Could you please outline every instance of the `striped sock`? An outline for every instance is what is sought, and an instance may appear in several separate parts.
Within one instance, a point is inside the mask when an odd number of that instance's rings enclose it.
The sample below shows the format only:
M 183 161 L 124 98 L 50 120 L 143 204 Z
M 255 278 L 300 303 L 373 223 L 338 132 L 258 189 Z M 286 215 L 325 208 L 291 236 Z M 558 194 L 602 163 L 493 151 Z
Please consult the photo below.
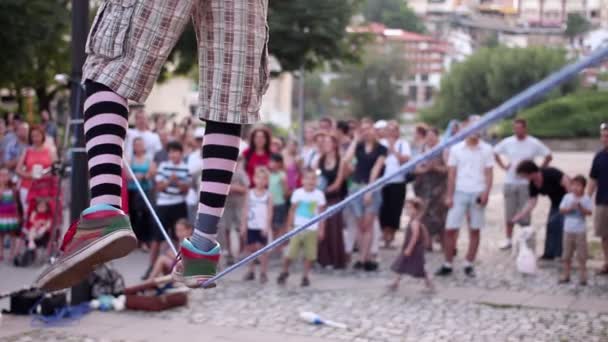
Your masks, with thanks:
M 203 165 L 200 189 L 199 206 L 195 230 L 191 240 L 196 248 L 206 252 L 216 247 L 217 228 L 219 220 L 223 214 L 226 198 L 229 192 L 231 182 L 239 152 L 241 125 L 235 124 L 207 121 L 203 143 L 202 153 L 203 157 Z
M 122 159 L 125 139 L 128 122 L 128 105 L 127 100 L 114 92 L 105 85 L 88 80 L 85 83 L 87 98 L 84 105 L 84 114 L 85 118 L 84 127 L 89 172 L 90 176 L 89 184 L 91 196 L 91 206 L 104 204 L 111 205 L 117 208 L 121 208 L 122 166 Z

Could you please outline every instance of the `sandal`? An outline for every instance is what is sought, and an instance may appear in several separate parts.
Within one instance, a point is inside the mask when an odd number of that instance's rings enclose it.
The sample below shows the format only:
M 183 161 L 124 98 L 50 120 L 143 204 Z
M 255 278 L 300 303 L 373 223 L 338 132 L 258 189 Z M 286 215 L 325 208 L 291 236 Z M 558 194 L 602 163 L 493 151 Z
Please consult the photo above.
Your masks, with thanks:
M 570 282 L 570 278 L 568 277 L 563 276 L 562 278 L 561 276 L 558 282 L 558 284 L 566 284 Z

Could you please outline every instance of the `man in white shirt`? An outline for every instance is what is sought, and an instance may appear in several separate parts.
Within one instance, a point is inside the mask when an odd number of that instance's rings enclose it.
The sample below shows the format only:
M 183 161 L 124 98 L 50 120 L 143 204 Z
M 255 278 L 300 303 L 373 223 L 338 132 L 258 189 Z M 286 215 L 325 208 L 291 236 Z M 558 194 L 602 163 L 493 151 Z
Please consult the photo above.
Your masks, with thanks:
M 506 241 L 499 247 L 504 250 L 511 249 L 514 224 L 509 221 L 516 214 L 521 211 L 528 201 L 529 197 L 528 181 L 522 178 L 517 175 L 516 169 L 520 162 L 524 160 L 533 160 L 540 157 L 544 158 L 542 167 L 546 167 L 552 159 L 551 151 L 540 141 L 536 138 L 528 135 L 526 120 L 519 118 L 514 120 L 513 125 L 513 129 L 514 135 L 506 138 L 496 145 L 494 149 L 495 158 L 497 165 L 507 172 L 503 189 L 506 235 Z M 527 215 L 518 222 L 521 226 L 530 226 L 530 216 Z M 504 162 L 501 156 L 507 157 L 508 161 Z
M 146 156 L 151 160 L 153 160 L 157 152 L 161 151 L 163 147 L 159 135 L 148 128 L 148 120 L 147 115 L 143 109 L 135 111 L 135 128 L 128 130 L 126 138 L 126 157 L 129 159 L 133 157 L 133 141 L 138 137 L 142 139 L 144 143 L 146 151 Z
M 480 239 L 480 231 L 485 224 L 485 211 L 493 181 L 493 167 L 494 161 L 492 147 L 488 144 L 482 141 L 479 134 L 473 134 L 464 141 L 452 147 L 449 154 L 448 165 L 449 169 L 448 176 L 448 187 L 446 199 L 446 204 L 449 209 L 446 221 L 446 229 L 444 239 L 444 248 L 445 262 L 435 274 L 439 276 L 449 276 L 452 272 L 452 266 L 459 229 L 468 216 L 470 226 L 469 235 L 469 247 L 466 257 L 464 270 L 466 275 L 470 277 L 475 277 L 473 264 L 478 250 Z M 475 119 L 469 119 L 468 124 L 472 123 Z

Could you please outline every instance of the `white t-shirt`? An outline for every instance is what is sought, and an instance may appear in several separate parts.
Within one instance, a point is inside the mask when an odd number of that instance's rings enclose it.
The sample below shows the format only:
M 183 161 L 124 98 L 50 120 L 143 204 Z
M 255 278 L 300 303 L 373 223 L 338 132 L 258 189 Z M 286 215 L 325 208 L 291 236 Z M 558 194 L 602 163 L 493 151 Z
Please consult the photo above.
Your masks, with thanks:
M 492 148 L 490 145 L 480 140 L 477 146 L 468 146 L 464 141 L 455 145 L 450 149 L 448 161 L 448 166 L 456 168 L 455 190 L 468 193 L 479 193 L 486 190 L 486 183 L 485 170 L 494 166 L 494 158 Z
M 261 196 L 256 195 L 255 190 L 251 189 L 248 196 L 248 210 L 247 225 L 247 229 L 254 230 L 263 230 L 267 227 L 268 223 L 268 210 L 269 192 L 267 191 Z
M 125 156 L 129 159 L 133 157 L 133 141 L 137 138 L 142 138 L 143 140 L 146 152 L 146 156 L 152 160 L 154 159 L 155 154 L 163 149 L 162 143 L 158 134 L 148 130 L 146 131 L 141 131 L 137 129 L 129 129 L 127 133 L 125 150 L 126 150 Z
M 524 160 L 533 160 L 538 157 L 547 157 L 551 152 L 548 147 L 544 145 L 541 141 L 536 138 L 529 136 L 522 140 L 519 140 L 516 136 L 507 137 L 494 147 L 494 153 L 506 156 L 510 165 L 509 169 L 506 175 L 505 184 L 527 184 L 529 181 L 517 176 L 516 169 L 519 163 Z
M 303 167 L 306 169 L 312 168 L 320 157 L 320 152 L 319 154 L 316 148 L 317 147 L 304 147 L 301 152 L 301 157 L 304 164 Z
M 397 170 L 401 165 L 396 155 L 389 153 L 385 160 L 385 169 L 384 174 L 387 175 L 391 174 Z M 399 154 L 404 155 L 411 156 L 411 151 L 409 143 L 406 141 L 401 139 L 397 139 L 395 143 L 395 149 Z M 389 183 L 400 183 L 405 182 L 405 175 L 393 178 Z M 389 146 L 389 142 L 387 139 L 383 139 L 379 142 L 384 146 L 390 151 Z
M 306 191 L 304 188 L 299 188 L 291 195 L 291 204 L 296 207 L 295 212 L 294 225 L 298 227 L 306 223 L 311 219 L 320 213 L 320 207 L 321 207 L 326 205 L 326 199 L 324 193 L 320 190 L 316 189 L 310 192 Z M 308 228 L 308 230 L 314 231 L 318 229 L 318 223 Z
M 586 216 L 579 210 L 577 209 L 564 215 L 564 232 L 573 233 L 581 233 L 585 232 L 586 228 Z M 560 209 L 568 208 L 572 207 L 576 202 L 580 203 L 582 207 L 590 211 L 592 210 L 592 202 L 591 198 L 585 195 L 580 197 L 576 197 L 573 193 L 569 193 L 565 195 L 560 204 Z

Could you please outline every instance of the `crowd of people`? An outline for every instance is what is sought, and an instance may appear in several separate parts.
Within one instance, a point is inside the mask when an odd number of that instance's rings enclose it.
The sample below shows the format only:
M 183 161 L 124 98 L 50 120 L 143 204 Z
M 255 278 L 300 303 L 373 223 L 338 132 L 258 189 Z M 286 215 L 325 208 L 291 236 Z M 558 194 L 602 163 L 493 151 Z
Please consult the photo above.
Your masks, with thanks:
M 346 209 L 291 239 L 288 245 L 279 248 L 284 259 L 277 282 L 282 285 L 288 280 L 290 264 L 303 255 L 304 265 L 301 286 L 310 286 L 310 272 L 315 264 L 336 269 L 351 267 L 364 273 L 378 270 L 379 248 L 393 249 L 396 231 L 407 226 L 404 243 L 391 267 L 394 272 L 424 278 L 430 289 L 432 283 L 424 264 L 424 254 L 439 246 L 445 259 L 435 276 L 449 276 L 453 273 L 460 227 L 468 227 L 468 248 L 463 255 L 463 271 L 469 277 L 475 277 L 475 263 L 485 223 L 485 212 L 490 199 L 495 165 L 506 171 L 504 188 L 505 240 L 500 249 L 512 248 L 514 226 L 529 226 L 540 195 L 547 195 L 552 203 L 546 226 L 545 248 L 541 260 L 561 259 L 564 264 L 560 282 L 569 282 L 572 259 L 575 253 L 580 264 L 580 284 L 587 284 L 587 246 L 585 217 L 595 214 L 595 228 L 608 259 L 608 126 L 600 127 L 604 147 L 596 156 L 589 176 L 569 175 L 551 166 L 552 153 L 542 142 L 528 134 L 526 120 L 516 119 L 513 123 L 514 134 L 492 146 L 483 140 L 483 134 L 474 134 L 438 156 L 425 159 L 408 174 L 396 176 L 383 188 L 350 203 Z M 480 118 L 473 116 L 464 122 L 451 124 L 443 136 L 438 128 L 423 124 L 416 125 L 411 142 L 402 138 L 399 124 L 395 121 L 349 120 L 339 122 L 326 117 L 306 125 L 302 145 L 293 137 L 274 136 L 265 126 L 253 126 L 243 137 L 226 207 L 220 222 L 226 262 L 230 264 L 245 254 L 254 252 L 288 231 L 307 222 L 322 211 L 383 176 L 394 172 L 407 161 L 436 147 L 442 140 Z M 170 125 L 162 115 L 151 121 L 143 109 L 135 109 L 134 126 L 127 133 L 125 156 L 145 194 L 154 203 L 156 212 L 171 238 L 180 241 L 191 235 L 199 204 L 198 191 L 201 177 L 204 129 L 190 120 Z M 32 249 L 49 241 L 48 200 L 29 201 L 28 189 L 58 157 L 54 143 L 58 130 L 47 112 L 42 114 L 42 124 L 30 126 L 14 114 L 0 121 L 0 145 L 2 160 L 0 167 L 0 234 L 11 239 L 11 259 L 23 248 Z M 125 204 L 142 249 L 149 251 L 149 266 L 142 278 L 154 277 L 170 270 L 172 259 L 133 179 L 126 181 Z M 256 263 L 250 264 L 245 280 L 256 280 L 256 267 L 260 267 L 259 280 L 267 283 L 268 258 L 266 254 Z M 608 275 L 608 261 L 598 273 Z M 409 221 L 402 225 L 403 208 Z M 399 277 L 390 287 L 399 286 Z M 236 239 L 240 246 L 230 246 Z M 590 198 L 595 195 L 596 206 Z

